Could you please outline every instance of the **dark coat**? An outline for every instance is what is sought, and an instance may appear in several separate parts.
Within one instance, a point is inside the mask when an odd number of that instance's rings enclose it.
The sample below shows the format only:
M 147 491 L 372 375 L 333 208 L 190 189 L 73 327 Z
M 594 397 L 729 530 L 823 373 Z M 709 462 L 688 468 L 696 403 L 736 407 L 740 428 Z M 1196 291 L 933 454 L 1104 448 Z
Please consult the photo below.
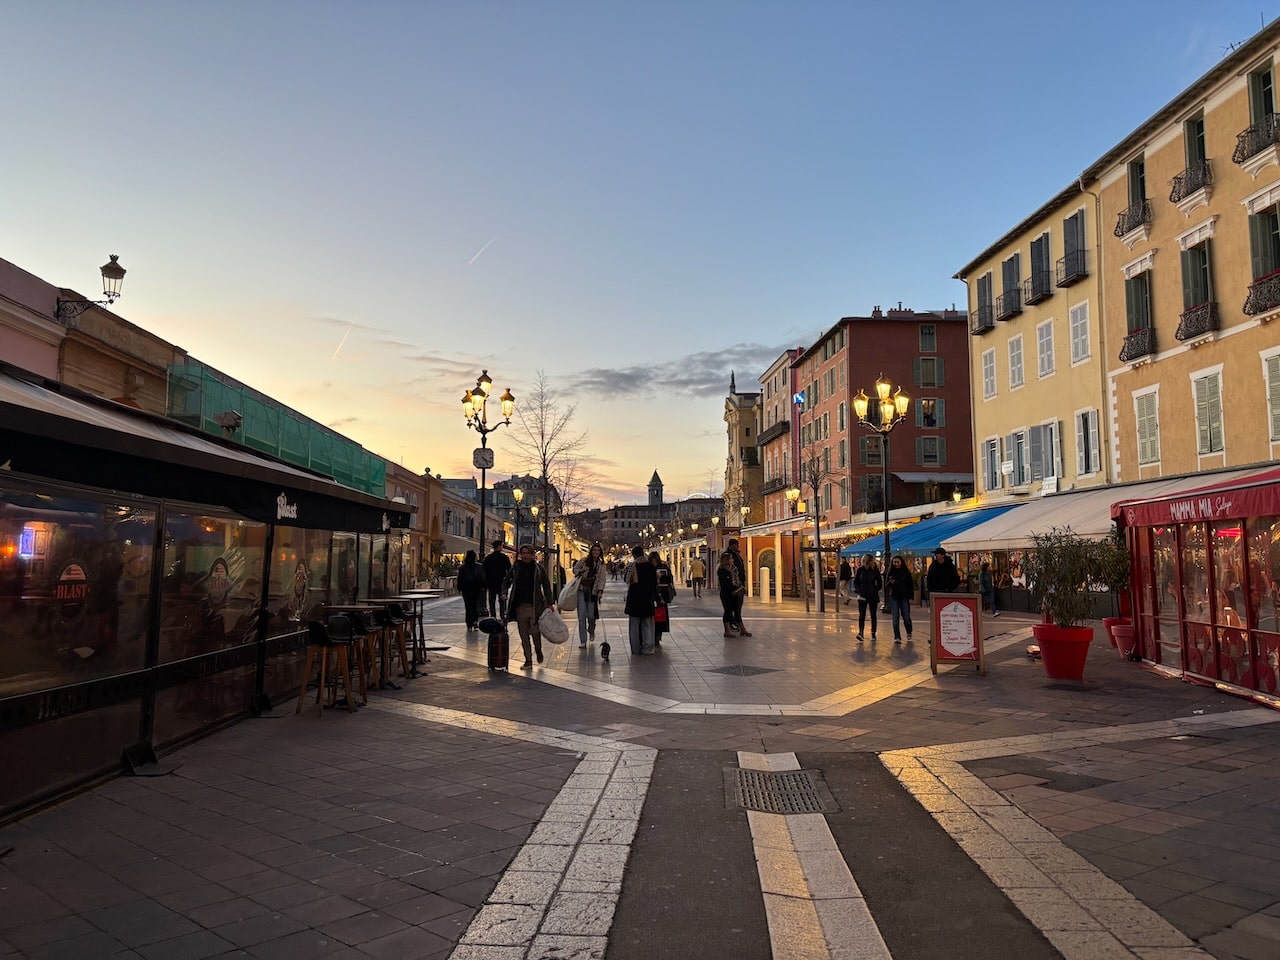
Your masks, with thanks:
M 932 560 L 927 572 L 926 581 L 929 593 L 946 593 L 955 592 L 960 584 L 960 577 L 953 561 L 948 555 L 943 561 Z
M 497 590 L 502 589 L 512 567 L 512 563 L 505 553 L 497 551 L 486 556 L 482 562 L 486 586 L 490 589 Z
M 897 568 L 890 566 L 886 578 L 886 588 L 889 596 L 898 599 L 912 600 L 914 593 L 914 579 L 910 570 L 905 565 Z
M 646 560 L 634 563 L 632 570 L 631 581 L 628 585 L 624 611 L 628 616 L 644 618 L 652 617 L 659 597 L 657 572 L 651 563 Z
M 874 600 L 878 599 L 883 583 L 879 570 L 870 567 L 860 566 L 855 573 L 853 579 L 854 590 L 858 596 L 868 600 Z

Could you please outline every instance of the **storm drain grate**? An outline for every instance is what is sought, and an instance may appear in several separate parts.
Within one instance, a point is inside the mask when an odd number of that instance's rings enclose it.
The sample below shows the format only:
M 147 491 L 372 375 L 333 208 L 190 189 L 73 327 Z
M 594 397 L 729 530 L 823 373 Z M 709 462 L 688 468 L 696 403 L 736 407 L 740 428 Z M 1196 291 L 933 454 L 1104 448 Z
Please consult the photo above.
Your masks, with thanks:
M 760 675 L 771 672 L 777 672 L 776 668 L 766 668 L 741 664 L 735 664 L 717 668 L 713 668 L 708 671 L 714 673 L 747 677 Z
M 726 792 L 730 806 L 771 813 L 790 814 L 838 812 L 839 808 L 820 773 L 814 770 L 769 772 L 736 768 L 725 768 Z

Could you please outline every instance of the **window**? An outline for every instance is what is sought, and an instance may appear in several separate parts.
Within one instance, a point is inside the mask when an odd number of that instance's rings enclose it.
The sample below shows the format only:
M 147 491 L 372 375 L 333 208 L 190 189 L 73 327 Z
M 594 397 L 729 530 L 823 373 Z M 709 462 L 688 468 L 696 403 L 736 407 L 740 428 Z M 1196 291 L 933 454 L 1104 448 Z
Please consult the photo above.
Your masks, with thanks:
M 936 325 L 932 324 L 920 324 L 919 331 L 920 353 L 931 353 L 936 352 L 937 348 L 936 339 Z
M 1098 410 L 1094 409 L 1077 412 L 1076 422 L 1077 476 L 1084 476 L 1096 473 L 1101 469 L 1101 459 Z
M 1126 296 L 1127 331 L 1130 335 L 1138 331 L 1151 328 L 1150 283 L 1150 271 L 1144 270 L 1126 280 L 1125 288 Z
M 990 349 L 982 353 L 983 399 L 992 399 L 996 394 L 995 349 Z
M 923 466 L 938 466 L 945 465 L 946 459 L 945 453 L 946 445 L 945 438 L 928 436 L 916 438 L 916 464 Z
M 838 431 L 842 432 L 846 430 L 846 405 L 844 401 L 841 401 L 838 406 L 837 411 L 837 415 Z
M 1016 389 L 1024 385 L 1022 335 L 1017 335 L 1009 340 L 1008 346 L 1009 354 L 1009 377 L 1010 389 Z
M 859 438 L 859 456 L 861 464 L 871 466 L 882 466 L 882 456 L 881 435 L 865 436 Z
M 1275 113 L 1274 78 L 1272 64 L 1249 75 L 1249 90 L 1251 122 L 1255 124 L 1262 122 Z
M 916 427 L 935 429 L 945 427 L 945 400 L 938 398 L 921 398 L 916 405 Z
M 1255 281 L 1268 276 L 1280 270 L 1280 213 L 1275 205 L 1249 217 L 1252 274 Z
M 981 450 L 982 472 L 984 487 L 987 491 L 994 491 L 999 489 L 1001 485 L 1001 467 L 999 443 L 998 438 L 990 438 L 984 441 Z
M 1280 440 L 1280 352 L 1263 358 L 1264 372 L 1268 402 L 1268 409 L 1270 429 L 1270 440 L 1275 441 Z
M 1062 268 L 1058 280 L 1060 284 L 1086 275 L 1085 262 L 1085 235 L 1084 210 L 1079 210 L 1063 221 L 1064 243 L 1064 256 L 1061 263 Z
M 1213 295 L 1210 268 L 1210 240 L 1206 239 L 1203 243 L 1184 249 L 1181 253 L 1181 262 L 1183 282 L 1183 307 L 1185 312 L 1206 304 L 1214 299 Z
M 939 387 L 944 386 L 944 362 L 942 358 L 913 358 L 913 364 L 915 385 L 925 387 Z
M 1061 456 L 1059 423 L 1055 420 L 1031 427 L 1028 432 L 1029 450 L 1029 477 L 1031 481 L 1041 480 L 1058 477 L 1061 473 Z
M 844 469 L 848 464 L 848 456 L 847 439 L 841 438 L 838 444 L 838 467 Z
M 1160 458 L 1158 418 L 1158 392 L 1153 390 L 1145 393 L 1134 395 L 1134 400 L 1137 440 L 1138 462 L 1142 464 L 1150 464 L 1159 462 Z
M 1047 320 L 1037 326 L 1038 370 L 1039 377 L 1043 378 L 1054 373 L 1053 320 Z
M 1205 376 L 1193 377 L 1193 383 L 1198 441 L 1198 454 L 1204 455 L 1224 452 L 1220 373 L 1215 372 Z
M 1131 207 L 1142 203 L 1146 198 L 1145 173 L 1145 157 L 1139 157 L 1128 164 L 1128 189 L 1129 203 Z
M 1050 236 L 1047 232 L 1031 242 L 1030 270 L 1028 303 L 1033 303 L 1052 295 Z
M 1086 302 L 1070 307 L 1069 318 L 1071 345 L 1071 361 L 1075 364 L 1088 359 L 1090 355 L 1090 337 L 1088 303 Z
M 1207 159 L 1205 140 L 1205 124 L 1203 112 L 1184 122 L 1184 145 L 1186 165 L 1188 170 L 1195 170 Z
M 1021 486 L 1028 483 L 1030 474 L 1029 441 L 1027 431 L 1019 430 L 1008 435 L 1005 439 L 1005 451 L 1006 455 L 1012 463 L 1013 469 L 1010 475 L 1010 483 L 1015 486 Z
M 979 326 L 988 326 L 993 320 L 993 274 L 989 272 L 977 278 L 977 303 Z

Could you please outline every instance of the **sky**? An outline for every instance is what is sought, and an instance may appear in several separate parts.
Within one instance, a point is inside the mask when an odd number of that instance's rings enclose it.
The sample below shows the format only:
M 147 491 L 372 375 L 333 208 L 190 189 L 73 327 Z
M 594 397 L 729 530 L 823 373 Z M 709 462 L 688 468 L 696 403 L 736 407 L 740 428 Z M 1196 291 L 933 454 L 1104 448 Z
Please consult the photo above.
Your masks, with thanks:
M 129 270 L 116 313 L 411 470 L 469 477 L 478 435 L 465 426 L 460 399 L 483 369 L 520 401 L 542 377 L 585 438 L 581 462 L 593 479 L 579 503 L 599 507 L 647 501 L 646 482 L 658 470 L 668 499 L 721 492 L 727 447 L 723 411 L 731 371 L 743 393 L 786 347 L 806 346 L 841 318 L 901 303 L 918 311 L 965 305 L 966 290 L 953 274 L 1280 12 L 1280 0 L 1077 0 L 1073 3 L 832 0 L 400 0 L 220 0 L 0 0 L 0 86 L 7 91 L 0 148 L 0 256 L 47 281 L 94 296 L 108 253 Z M 508 437 L 517 425 L 493 432 L 494 481 L 526 470 Z

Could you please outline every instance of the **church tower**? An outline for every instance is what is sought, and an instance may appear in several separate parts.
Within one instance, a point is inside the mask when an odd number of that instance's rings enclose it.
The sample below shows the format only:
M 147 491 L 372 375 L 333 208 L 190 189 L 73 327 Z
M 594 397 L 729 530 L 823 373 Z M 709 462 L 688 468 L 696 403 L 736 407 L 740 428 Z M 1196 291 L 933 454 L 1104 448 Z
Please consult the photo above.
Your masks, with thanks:
M 648 492 L 649 496 L 648 503 L 649 507 L 659 507 L 663 505 L 663 484 L 656 470 L 648 484 Z

